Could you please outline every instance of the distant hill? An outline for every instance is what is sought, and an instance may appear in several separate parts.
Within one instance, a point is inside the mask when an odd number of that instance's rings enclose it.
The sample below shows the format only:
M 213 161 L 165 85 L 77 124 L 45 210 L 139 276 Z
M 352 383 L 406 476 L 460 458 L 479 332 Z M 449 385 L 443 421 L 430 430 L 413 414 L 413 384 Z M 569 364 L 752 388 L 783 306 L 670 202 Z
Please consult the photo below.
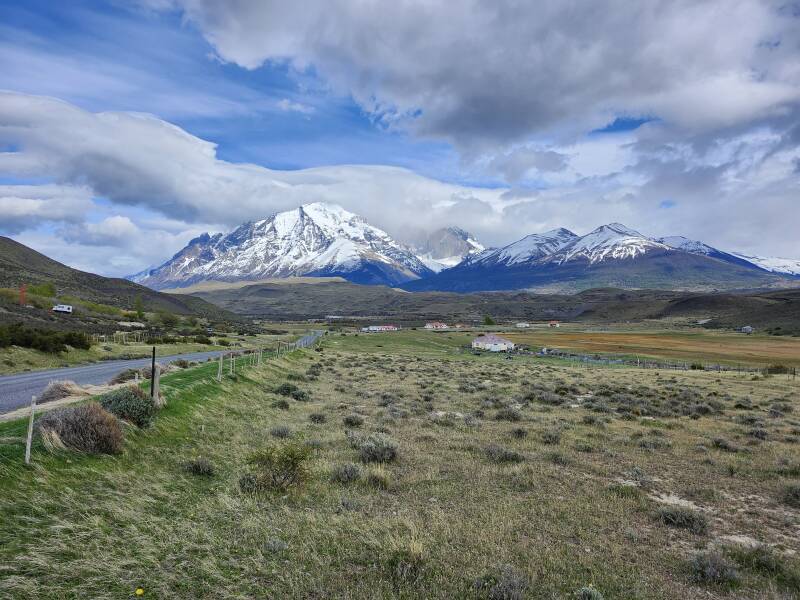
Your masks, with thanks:
M 521 291 L 464 293 L 441 292 L 406 292 L 382 286 L 361 286 L 350 283 L 325 282 L 316 285 L 262 283 L 236 288 L 210 290 L 196 293 L 199 297 L 232 311 L 267 319 L 293 319 L 324 318 L 329 315 L 384 320 L 389 319 L 408 323 L 436 320 L 473 322 L 481 321 L 486 314 L 500 319 L 545 320 L 553 319 L 588 322 L 619 322 L 669 318 L 688 320 L 709 320 L 705 326 L 734 328 L 749 324 L 759 329 L 781 328 L 779 332 L 800 334 L 800 289 L 741 294 L 719 293 L 697 293 L 657 290 L 627 290 L 611 288 L 590 289 L 576 294 L 537 294 Z
M 71 268 L 9 238 L 0 236 L 0 287 L 17 289 L 22 284 L 32 285 L 50 283 L 54 284 L 59 295 L 72 296 L 84 300 L 127 309 L 133 308 L 137 297 L 141 297 L 146 310 L 153 311 L 162 310 L 178 314 L 204 316 L 220 320 L 226 320 L 234 316 L 229 313 L 196 297 L 164 294 L 125 279 L 105 277 Z

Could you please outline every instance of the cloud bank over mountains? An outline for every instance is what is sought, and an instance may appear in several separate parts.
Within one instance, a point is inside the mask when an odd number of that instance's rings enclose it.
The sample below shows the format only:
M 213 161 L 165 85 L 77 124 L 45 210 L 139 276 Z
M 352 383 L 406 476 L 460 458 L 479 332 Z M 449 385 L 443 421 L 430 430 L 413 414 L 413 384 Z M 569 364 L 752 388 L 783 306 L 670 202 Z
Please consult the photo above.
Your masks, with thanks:
M 258 73 L 279 70 L 295 80 L 298 88 L 272 106 L 288 118 L 319 119 L 328 117 L 321 96 L 349 97 L 379 132 L 447 144 L 456 151 L 462 176 L 437 178 L 386 165 L 343 165 L 280 170 L 224 158 L 212 135 L 198 136 L 153 114 L 99 110 L 55 98 L 14 91 L 15 76 L 0 77 L 0 160 L 0 232 L 30 242 L 69 245 L 79 263 L 80 248 L 118 248 L 126 257 L 97 271 L 126 273 L 160 261 L 202 230 L 227 231 L 241 223 L 318 200 L 340 204 L 401 239 L 443 226 L 460 225 L 491 246 L 562 226 L 584 233 L 598 222 L 619 221 L 656 235 L 680 233 L 721 247 L 768 255 L 799 256 L 797 201 L 800 190 L 800 4 L 762 0 L 640 3 L 547 1 L 532 3 L 473 1 L 463 3 L 334 1 L 298 5 L 250 0 L 220 3 L 209 0 L 140 0 L 140 11 L 155 22 L 176 17 L 204 38 L 224 69 Z M 214 90 L 240 104 L 245 78 Z M 159 242 L 145 247 L 130 241 L 143 234 Z M 46 51 L 38 48 L 37 61 L 46 61 Z M 314 98 L 302 96 L 313 86 Z

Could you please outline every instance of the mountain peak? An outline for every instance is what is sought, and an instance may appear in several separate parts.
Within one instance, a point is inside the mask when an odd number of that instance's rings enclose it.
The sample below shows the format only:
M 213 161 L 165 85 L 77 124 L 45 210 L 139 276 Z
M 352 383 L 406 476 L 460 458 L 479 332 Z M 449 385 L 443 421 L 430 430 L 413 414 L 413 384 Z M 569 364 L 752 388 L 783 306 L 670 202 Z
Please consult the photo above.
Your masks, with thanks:
M 455 266 L 468 257 L 484 250 L 484 246 L 477 241 L 472 235 L 460 227 L 450 226 L 433 231 L 415 248 L 420 260 L 435 272 Z
M 189 245 L 158 268 L 136 278 L 140 282 L 155 288 L 182 286 L 205 280 L 239 281 L 304 275 L 313 276 L 340 276 L 357 283 L 394 285 L 429 274 L 430 270 L 404 246 L 395 241 L 385 232 L 369 224 L 361 217 L 347 211 L 339 205 L 315 201 L 284 212 L 277 213 L 261 221 L 245 223 L 228 234 L 198 239 L 194 245 Z

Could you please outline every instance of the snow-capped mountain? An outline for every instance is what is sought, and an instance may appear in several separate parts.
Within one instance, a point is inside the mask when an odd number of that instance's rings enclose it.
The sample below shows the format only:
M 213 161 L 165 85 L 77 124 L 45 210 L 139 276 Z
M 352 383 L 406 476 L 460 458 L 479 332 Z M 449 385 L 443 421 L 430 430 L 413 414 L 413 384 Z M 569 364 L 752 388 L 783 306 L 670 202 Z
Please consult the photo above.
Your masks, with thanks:
M 794 276 L 800 276 L 800 259 L 792 259 L 773 257 L 767 257 L 751 256 L 734 252 L 733 255 L 758 267 L 767 271 L 780 274 L 784 274 Z
M 484 251 L 486 249 L 471 234 L 457 227 L 440 228 L 428 235 L 426 239 L 414 247 L 417 257 L 434 272 L 439 272 L 444 269 L 453 267 L 462 262 L 465 258 Z
M 551 262 L 562 263 L 573 261 L 587 261 L 591 264 L 610 259 L 631 259 L 654 250 L 670 250 L 669 246 L 651 239 L 632 229 L 618 223 L 612 223 L 599 227 L 585 235 L 574 239 L 546 259 Z
M 479 265 L 484 267 L 492 265 L 502 265 L 509 266 L 536 261 L 553 254 L 579 237 L 575 233 L 563 228 L 559 228 L 540 234 L 532 234 L 504 247 L 483 252 L 467 259 L 471 265 Z
M 660 238 L 656 240 L 669 246 L 690 253 L 708 256 L 729 262 L 744 265 L 751 265 L 769 272 L 796 277 L 800 275 L 800 259 L 793 259 L 770 257 L 763 257 L 746 255 L 738 252 L 726 252 L 710 246 L 702 242 L 679 236 Z
M 395 285 L 433 273 L 408 248 L 392 239 L 386 232 L 367 223 L 363 218 L 332 204 L 312 203 L 284 212 L 275 214 L 264 220 L 244 224 L 228 234 L 204 235 L 194 239 L 183 249 L 159 267 L 130 277 L 135 281 L 156 289 L 187 286 L 205 280 L 235 281 L 294 276 L 340 276 L 356 283 Z
M 475 291 L 483 290 L 534 289 L 549 291 L 573 291 L 597 287 L 682 289 L 693 290 L 751 288 L 786 284 L 785 279 L 755 263 L 696 241 L 677 236 L 654 239 L 618 223 L 611 223 L 597 228 L 582 237 L 564 229 L 531 235 L 502 248 L 484 252 L 468 258 L 458 265 L 434 276 L 406 283 L 401 287 L 410 290 Z M 776 268 L 788 268 L 784 263 L 771 263 Z

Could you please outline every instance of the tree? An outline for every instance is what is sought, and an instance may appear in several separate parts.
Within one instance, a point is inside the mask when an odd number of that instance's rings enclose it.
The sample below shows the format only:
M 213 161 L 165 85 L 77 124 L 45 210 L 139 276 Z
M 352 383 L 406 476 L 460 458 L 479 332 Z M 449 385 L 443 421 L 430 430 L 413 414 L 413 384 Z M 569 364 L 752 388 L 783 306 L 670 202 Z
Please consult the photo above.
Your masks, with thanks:
M 164 311 L 159 311 L 158 316 L 160 323 L 166 328 L 172 328 L 176 326 L 178 322 L 177 316 L 171 313 Z
M 490 315 L 486 315 L 484 318 L 483 324 L 487 326 L 491 326 L 496 325 L 495 321 Z
M 135 298 L 134 305 L 134 310 L 136 311 L 137 317 L 140 320 L 144 319 L 144 303 L 141 295 L 139 295 Z

